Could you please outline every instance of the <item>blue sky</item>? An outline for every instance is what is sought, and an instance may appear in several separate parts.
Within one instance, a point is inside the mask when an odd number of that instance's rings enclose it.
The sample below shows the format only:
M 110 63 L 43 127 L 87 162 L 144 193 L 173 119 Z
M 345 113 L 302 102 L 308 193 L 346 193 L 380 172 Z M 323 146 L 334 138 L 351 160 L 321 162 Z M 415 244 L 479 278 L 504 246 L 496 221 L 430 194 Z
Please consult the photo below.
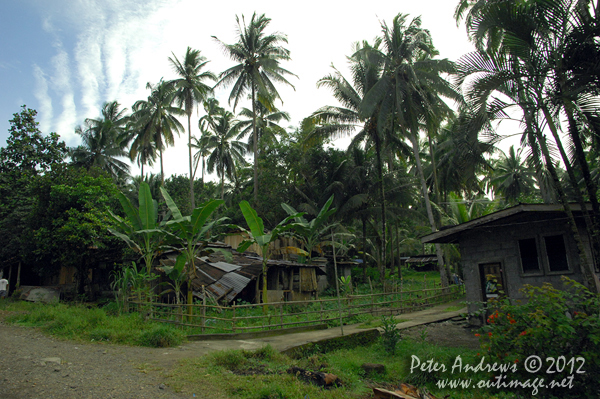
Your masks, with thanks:
M 423 27 L 430 30 L 441 57 L 455 60 L 472 49 L 463 28 L 458 28 L 452 16 L 456 2 L 451 0 L 390 1 L 373 0 L 356 7 L 349 3 L 328 0 L 297 2 L 232 0 L 226 3 L 211 3 L 195 0 L 3 0 L 0 15 L 0 146 L 4 146 L 8 135 L 9 121 L 23 104 L 36 109 L 42 132 L 56 131 L 71 147 L 79 143 L 73 129 L 88 117 L 97 118 L 103 102 L 116 100 L 128 109 L 137 100 L 147 98 L 146 83 L 175 78 L 167 60 L 173 53 L 180 58 L 188 46 L 198 49 L 209 59 L 208 69 L 217 73 L 233 65 L 210 36 L 215 36 L 227 43 L 235 43 L 235 16 L 244 14 L 248 19 L 253 12 L 264 13 L 272 20 L 268 32 L 277 31 L 287 34 L 292 58 L 284 67 L 298 75 L 300 79 L 290 78 L 296 89 L 280 87 L 284 103 L 278 106 L 291 114 L 293 126 L 322 105 L 334 105 L 335 101 L 327 90 L 315 88 L 317 80 L 330 73 L 332 63 L 346 75 L 346 56 L 351 53 L 352 43 L 359 40 L 371 40 L 381 32 L 380 21 L 390 21 L 399 12 L 422 17 Z M 174 147 L 165 152 L 166 174 L 185 173 L 187 169 L 185 138 L 183 134 Z M 228 90 L 216 92 L 216 96 L 226 107 Z M 201 114 L 194 113 L 193 134 Z

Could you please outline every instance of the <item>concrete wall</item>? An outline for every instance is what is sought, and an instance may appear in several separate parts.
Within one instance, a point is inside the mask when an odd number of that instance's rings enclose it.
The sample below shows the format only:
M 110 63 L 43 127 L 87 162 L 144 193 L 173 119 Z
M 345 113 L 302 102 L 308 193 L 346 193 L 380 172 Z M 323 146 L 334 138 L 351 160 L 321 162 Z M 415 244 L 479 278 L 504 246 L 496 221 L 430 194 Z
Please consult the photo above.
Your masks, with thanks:
M 508 223 L 492 228 L 482 228 L 466 232 L 461 237 L 459 242 L 466 290 L 466 301 L 471 302 L 483 302 L 483 294 L 479 266 L 480 264 L 500 262 L 504 279 L 503 286 L 505 292 L 511 299 L 522 299 L 523 295 L 519 290 L 526 284 L 540 286 L 545 282 L 550 282 L 555 288 L 562 288 L 561 276 L 565 275 L 579 282 L 583 282 L 578 253 L 575 241 L 569 231 L 569 226 L 565 220 L 536 221 L 533 217 L 530 222 Z M 548 266 L 543 245 L 539 245 L 540 237 L 563 234 L 569 266 L 569 271 L 561 272 L 550 272 Z M 538 241 L 538 259 L 542 271 L 536 275 L 523 273 L 522 269 L 518 244 L 519 240 L 535 237 Z M 478 305 L 469 305 L 469 312 L 477 310 Z

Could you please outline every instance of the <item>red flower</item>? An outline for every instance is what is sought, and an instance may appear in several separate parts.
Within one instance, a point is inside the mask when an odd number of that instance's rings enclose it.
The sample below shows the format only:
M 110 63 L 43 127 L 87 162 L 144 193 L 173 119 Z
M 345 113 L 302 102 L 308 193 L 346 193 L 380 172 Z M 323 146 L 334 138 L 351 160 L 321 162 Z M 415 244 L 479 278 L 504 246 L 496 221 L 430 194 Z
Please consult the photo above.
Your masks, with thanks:
M 526 335 L 526 331 L 524 331 L 519 334 L 521 336 L 522 336 Z
M 517 359 L 515 359 L 514 363 L 518 363 L 520 361 Z
M 511 323 L 509 324 L 513 324 L 517 322 L 513 319 L 512 318 L 509 322 Z
M 492 337 L 493 333 L 492 335 L 492 332 L 488 332 L 489 337 Z
M 480 337 L 480 334 L 476 333 L 475 335 L 476 337 Z

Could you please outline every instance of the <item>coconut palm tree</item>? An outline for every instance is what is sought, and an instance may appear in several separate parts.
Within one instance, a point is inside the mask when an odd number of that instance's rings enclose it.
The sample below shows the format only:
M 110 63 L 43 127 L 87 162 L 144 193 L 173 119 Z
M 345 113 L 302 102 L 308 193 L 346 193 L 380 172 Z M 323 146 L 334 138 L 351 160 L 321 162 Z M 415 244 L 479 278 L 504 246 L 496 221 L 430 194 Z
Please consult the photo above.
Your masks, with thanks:
M 233 181 L 235 180 L 236 164 L 245 164 L 244 157 L 247 150 L 247 145 L 240 141 L 234 139 L 239 133 L 239 125 L 233 114 L 228 111 L 224 111 L 223 113 L 215 117 L 214 131 L 205 137 L 203 145 L 209 153 L 207 161 L 207 171 L 211 173 L 216 170 L 217 175 L 221 178 L 221 199 L 224 199 L 224 180 L 226 176 Z
M 374 147 L 377 161 L 377 184 L 381 210 L 382 238 L 382 246 L 386 243 L 386 208 L 382 156 L 385 143 L 385 136 L 388 132 L 384 126 L 389 124 L 380 117 L 379 109 L 375 106 L 370 114 L 361 114 L 361 109 L 365 100 L 365 96 L 375 85 L 379 80 L 383 71 L 384 63 L 382 58 L 372 56 L 378 53 L 381 40 L 377 39 L 373 45 L 366 42 L 354 44 L 352 57 L 348 57 L 352 77 L 350 82 L 335 68 L 333 73 L 317 81 L 317 87 L 328 87 L 342 106 L 325 106 L 314 112 L 305 123 L 314 126 L 306 138 L 307 142 L 353 135 L 353 140 L 351 147 L 357 146 L 361 143 L 366 142 Z M 383 255 L 382 265 L 385 265 L 385 250 L 380 250 Z M 383 277 L 383 268 L 380 273 Z
M 221 115 L 225 110 L 219 105 L 219 101 L 212 97 L 204 101 L 203 106 L 206 114 L 199 119 L 198 126 L 201 134 L 200 138 L 192 137 L 192 148 L 196 149 L 194 156 L 194 169 L 193 176 L 195 177 L 198 166 L 201 165 L 201 181 L 203 187 L 204 185 L 204 174 L 206 169 L 205 158 L 211 153 L 206 147 L 206 139 L 216 127 L 216 121 L 215 119 L 217 115 Z
M 366 93 L 359 112 L 364 117 L 378 113 L 379 122 L 377 128 L 382 132 L 386 129 L 398 132 L 412 143 L 414 160 L 420 181 L 428 217 L 433 231 L 438 230 L 432 210 L 419 152 L 419 135 L 421 131 L 430 132 L 437 131 L 444 119 L 453 114 L 453 110 L 444 101 L 442 97 L 458 100 L 460 97 L 443 75 L 454 72 L 454 64 L 446 59 L 435 59 L 437 52 L 433 46 L 429 32 L 421 27 L 420 18 L 415 18 L 407 25 L 407 15 L 398 14 L 389 26 L 383 21 L 382 26 L 382 51 L 364 50 L 370 52 L 373 59 L 380 58 L 384 64 L 384 71 L 375 85 Z M 437 245 L 437 253 L 443 287 L 448 285 L 447 277 L 443 270 L 443 260 L 441 256 L 441 248 Z
M 493 172 L 489 182 L 494 189 L 495 195 L 501 195 L 508 204 L 516 204 L 521 196 L 529 194 L 535 191 L 535 170 L 529 167 L 522 161 L 521 156 L 523 148 L 519 148 L 516 152 L 513 145 L 509 149 L 508 155 L 502 151 L 500 159 L 495 162 Z
M 570 51 L 581 46 L 573 44 L 583 38 L 579 35 L 595 23 L 590 11 L 597 12 L 597 7 L 591 7 L 591 2 L 574 0 L 537 2 L 531 1 L 520 2 L 512 1 L 498 2 L 468 1 L 460 2 L 455 15 L 458 19 L 464 16 L 470 36 L 480 51 L 462 58 L 460 76 L 460 83 L 471 81 L 465 86 L 476 107 L 487 107 L 492 93 L 500 91 L 523 110 L 523 121 L 533 154 L 541 153 L 545 167 L 552 178 L 553 185 L 569 219 L 574 236 L 578 246 L 588 285 L 594 286 L 593 272 L 588 261 L 566 196 L 554 164 L 554 160 L 545 133 L 550 133 L 566 170 L 577 198 L 585 211 L 585 206 L 576 171 L 560 137 L 561 127 L 560 115 L 566 114 L 569 125 L 568 129 L 574 146 L 575 159 L 583 173 L 584 180 L 590 179 L 582 140 L 585 136 L 578 127 L 575 115 L 579 114 L 580 121 L 587 119 L 585 112 L 577 112 L 577 107 L 589 109 L 591 93 L 597 92 L 597 73 L 585 63 L 580 67 L 581 53 Z M 596 255 L 600 254 L 600 218 L 598 218 L 597 187 L 586 181 L 588 198 L 595 209 L 592 216 L 584 214 L 587 226 L 592 236 Z M 598 52 L 600 44 L 584 39 L 581 43 L 588 54 Z M 580 122 L 579 127 L 587 125 Z
M 153 147 L 159 154 L 161 173 L 161 181 L 164 185 L 164 174 L 163 153 L 166 147 L 174 144 L 174 134 L 178 135 L 185 129 L 176 117 L 185 115 L 184 110 L 173 105 L 175 93 L 173 84 L 162 80 L 154 86 L 148 83 L 146 87 L 151 90 L 150 96 L 145 100 L 136 101 L 133 106 L 132 121 L 127 139 L 132 141 L 129 153 L 131 160 L 141 155 L 143 159 L 149 159 L 149 153 Z
M 290 121 L 290 117 L 287 112 L 281 111 L 274 107 L 269 108 L 259 101 L 255 106 L 255 110 L 257 110 L 256 123 L 257 136 L 259 143 L 259 151 L 261 151 L 263 146 L 269 143 L 278 143 L 278 136 L 285 136 L 287 131 L 280 125 L 281 121 Z M 248 148 L 254 148 L 253 121 L 253 115 L 252 110 L 244 107 L 238 115 L 247 118 L 239 121 L 240 127 L 240 132 L 238 140 L 248 136 Z
M 79 135 L 82 139 L 82 144 L 77 147 L 70 150 L 70 154 L 73 164 L 87 168 L 98 167 L 108 172 L 115 180 L 123 178 L 129 173 L 129 167 L 127 163 L 117 158 L 127 156 L 127 152 L 121 147 L 120 138 L 126 128 L 129 118 L 126 114 L 126 109 L 119 109 L 120 105 L 117 101 L 105 103 L 102 109 L 100 119 L 86 119 L 83 127 L 79 126 L 75 129 L 75 133 Z
M 176 92 L 176 100 L 179 106 L 183 107 L 188 118 L 188 139 L 189 161 L 190 193 L 190 197 L 192 209 L 195 209 L 194 188 L 192 146 L 191 117 L 194 105 L 205 100 L 212 92 L 212 88 L 205 83 L 208 80 L 216 80 L 216 76 L 211 71 L 202 71 L 208 62 L 205 57 L 201 56 L 199 50 L 191 49 L 189 46 L 181 62 L 173 53 L 173 58 L 168 57 L 175 72 L 180 77 L 170 81 L 175 86 Z
M 290 52 L 280 44 L 287 43 L 287 37 L 283 34 L 277 32 L 269 34 L 264 33 L 271 20 L 264 15 L 258 15 L 254 13 L 247 26 L 244 17 L 240 18 L 236 15 L 237 29 L 239 37 L 237 42 L 233 44 L 227 44 L 213 36 L 221 46 L 224 52 L 237 64 L 221 73 L 216 86 L 227 86 L 234 84 L 229 97 L 229 103 L 233 102 L 233 112 L 240 101 L 250 92 L 252 111 L 254 166 L 254 198 L 255 206 L 258 201 L 258 145 L 257 112 L 256 105 L 259 100 L 270 107 L 273 101 L 281 98 L 274 83 L 283 83 L 294 87 L 286 78 L 286 76 L 296 76 L 291 72 L 281 67 L 280 61 L 290 60 Z

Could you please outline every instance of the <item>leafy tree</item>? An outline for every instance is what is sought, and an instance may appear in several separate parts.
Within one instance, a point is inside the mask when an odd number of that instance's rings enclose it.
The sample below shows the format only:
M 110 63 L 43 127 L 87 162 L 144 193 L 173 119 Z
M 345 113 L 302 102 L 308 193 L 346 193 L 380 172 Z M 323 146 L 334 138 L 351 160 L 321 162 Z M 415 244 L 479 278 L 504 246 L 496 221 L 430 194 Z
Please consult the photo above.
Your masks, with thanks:
M 189 160 L 190 196 L 191 208 L 195 208 L 193 173 L 192 140 L 191 125 L 191 117 L 194 105 L 205 100 L 210 93 L 212 93 L 212 88 L 205 83 L 208 80 L 216 80 L 216 76 L 210 71 L 202 71 L 208 62 L 205 57 L 201 56 L 199 50 L 195 50 L 188 47 L 182 61 L 180 61 L 173 53 L 173 58 L 169 57 L 172 67 L 179 78 L 169 81 L 176 87 L 176 100 L 180 107 L 183 107 L 188 118 L 188 138 Z
M 46 136 L 38 129 L 38 123 L 35 119 L 37 112 L 23 105 L 19 113 L 15 113 L 10 121 L 9 135 L 6 146 L 0 149 L 0 256 L 6 264 L 14 264 L 22 262 L 27 252 L 23 246 L 25 233 L 28 229 L 27 218 L 34 204 L 34 198 L 31 191 L 31 185 L 39 176 L 48 172 L 52 167 L 63 163 L 68 151 L 65 144 L 55 132 Z
M 83 295 L 88 276 L 88 270 L 97 268 L 101 263 L 110 264 L 121 262 L 123 254 L 123 244 L 107 231 L 111 226 L 110 209 L 114 209 L 117 205 L 116 195 L 118 190 L 111 178 L 96 169 L 89 170 L 61 165 L 55 167 L 32 183 L 32 192 L 35 202 L 31 212 L 28 217 L 27 249 L 30 254 L 27 259 L 33 267 L 33 271 L 42 276 L 56 276 L 62 266 L 73 267 L 77 270 L 77 293 Z
M 246 25 L 244 17 L 240 18 L 236 16 L 239 37 L 237 43 L 231 44 L 226 44 L 213 36 L 218 42 L 229 57 L 238 64 L 221 73 L 216 86 L 227 86 L 233 83 L 233 88 L 229 97 L 229 102 L 234 101 L 234 112 L 239 100 L 249 92 L 252 106 L 254 155 L 254 201 L 256 206 L 258 201 L 258 140 L 257 111 L 256 106 L 259 100 L 269 108 L 274 100 L 281 98 L 273 82 L 284 83 L 292 87 L 294 86 L 284 77 L 288 75 L 296 76 L 279 65 L 280 61 L 290 60 L 290 52 L 280 44 L 287 43 L 287 37 L 280 33 L 265 34 L 265 30 L 271 21 L 265 16 L 254 13 L 248 25 Z
M 102 110 L 100 119 L 93 119 L 89 118 L 85 120 L 84 127 L 78 126 L 75 131 L 82 139 L 82 144 L 70 151 L 73 165 L 85 167 L 88 170 L 93 167 L 97 167 L 107 172 L 116 180 L 122 179 L 129 174 L 129 166 L 123 161 L 117 158 L 128 155 L 121 145 L 121 138 L 126 128 L 129 118 L 125 115 L 126 109 L 119 109 L 120 105 L 117 101 L 105 103 Z

